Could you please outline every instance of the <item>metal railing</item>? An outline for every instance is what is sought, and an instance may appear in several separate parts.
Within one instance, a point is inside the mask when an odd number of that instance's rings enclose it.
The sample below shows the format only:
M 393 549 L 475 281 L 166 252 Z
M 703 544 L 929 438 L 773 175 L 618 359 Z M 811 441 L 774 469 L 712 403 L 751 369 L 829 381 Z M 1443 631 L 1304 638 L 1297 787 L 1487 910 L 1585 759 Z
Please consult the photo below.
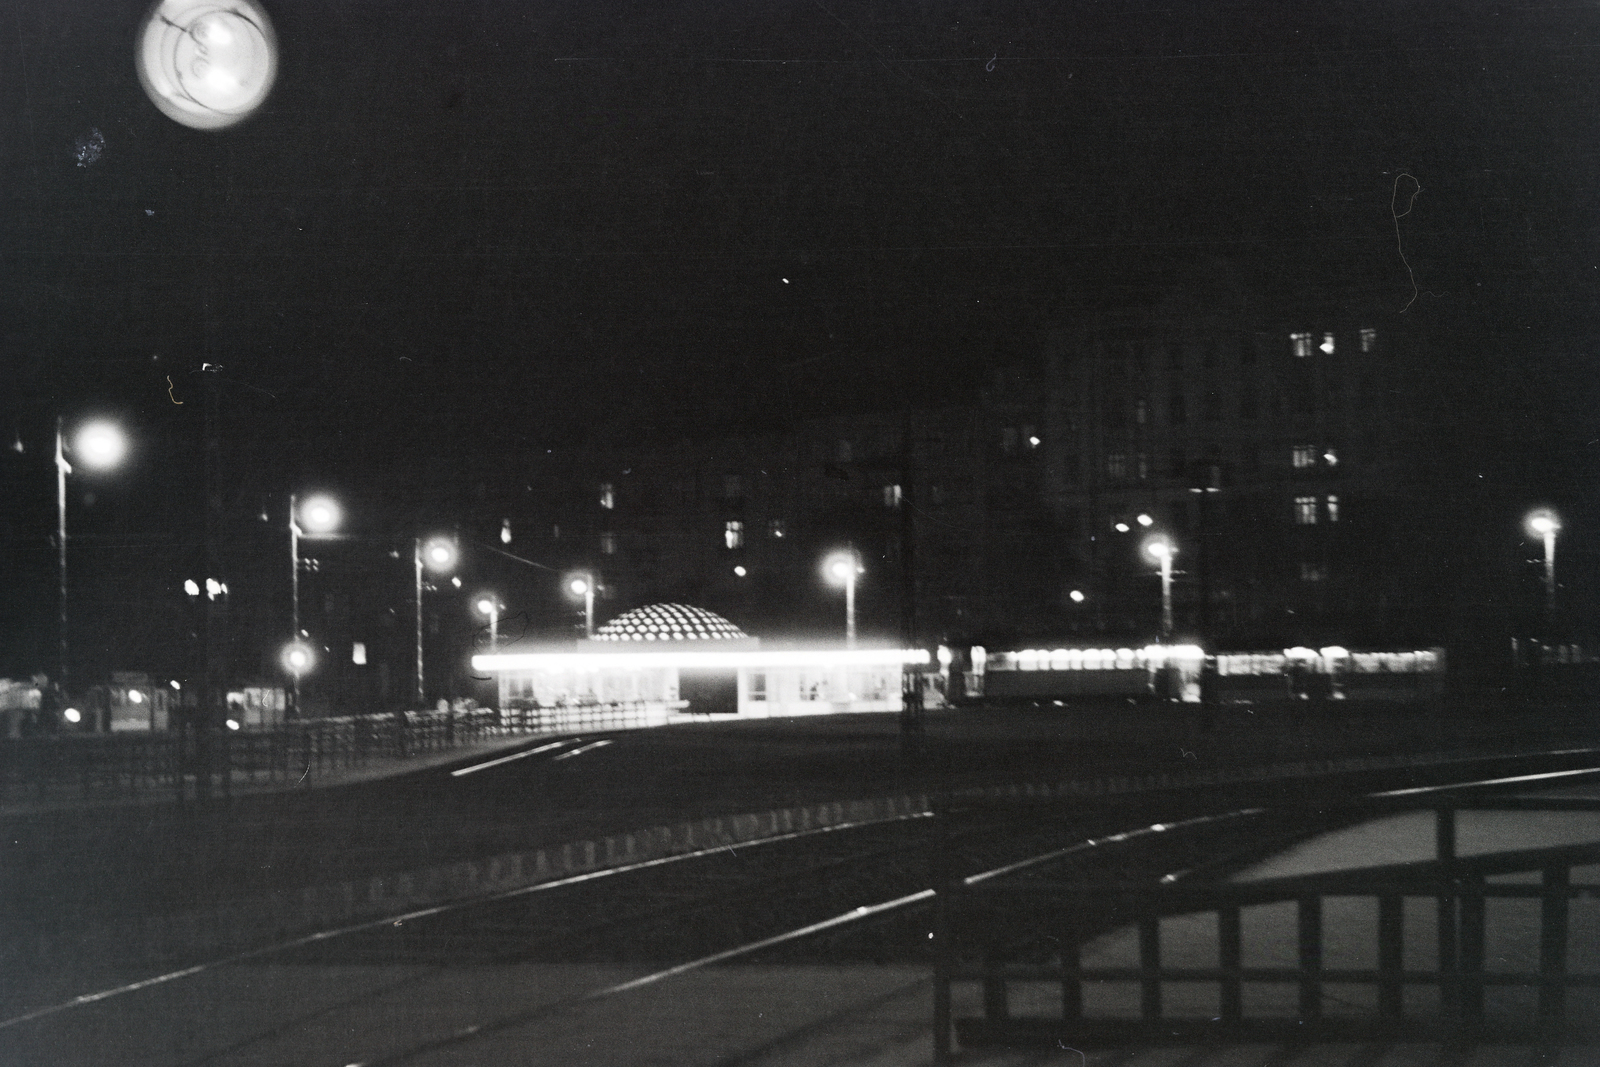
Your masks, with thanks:
M 1574 878 L 1575 869 L 1600 863 L 1600 842 L 1458 857 L 1457 811 L 1464 810 L 1600 812 L 1600 798 L 1487 798 L 1444 805 L 1363 804 L 1350 809 L 1377 815 L 1433 810 L 1436 856 L 1431 860 L 1246 882 L 1102 884 L 994 880 L 977 887 L 946 878 L 937 901 L 934 1013 L 936 1063 L 950 1062 L 952 1028 L 963 1047 L 1054 1044 L 1075 1048 L 1183 1043 L 1207 1040 L 1405 1040 L 1558 1041 L 1596 1020 L 1568 1012 L 1569 992 L 1600 987 L 1600 973 L 1570 972 L 1571 901 L 1600 895 L 1600 883 Z M 1536 969 L 1495 969 L 1486 954 L 1489 902 L 1500 900 L 1537 901 Z M 1293 906 L 1292 965 L 1246 966 L 1243 933 L 1247 908 L 1273 904 Z M 1364 950 L 1376 966 L 1326 967 L 1329 931 L 1323 922 L 1331 899 L 1376 913 L 1375 943 Z M 1112 899 L 1122 928 L 1136 931 L 1137 965 L 1085 965 L 1081 950 L 1101 929 L 1086 928 Z M 1163 959 L 1162 920 L 1192 916 L 1185 937 L 1202 937 L 1213 966 L 1177 966 Z M 1407 966 L 1407 901 L 1419 898 L 1436 902 L 1431 948 L 1422 965 Z M 1533 989 L 1534 1010 L 1517 1015 L 1485 1012 L 1485 991 L 1498 986 Z M 1048 983 L 1057 991 L 1048 1014 L 1014 1015 L 1011 993 L 1020 984 Z M 982 986 L 982 1015 L 953 1019 L 952 987 L 963 982 Z M 1180 987 L 1208 987 L 1206 1011 L 1173 1010 L 1168 995 Z M 1416 988 L 1436 989 L 1434 1010 L 1415 1011 Z M 1099 1012 L 1086 1010 L 1085 989 L 1096 985 L 1118 995 L 1096 997 Z M 1270 989 L 1290 996 L 1249 998 L 1244 993 Z M 1370 991 L 1360 997 L 1346 992 L 1360 986 Z M 1330 985 L 1342 993 L 1330 1001 Z
M 141 797 L 229 794 L 235 785 L 264 786 L 302 784 L 330 773 L 365 767 L 379 760 L 401 760 L 503 736 L 634 729 L 665 724 L 685 703 L 615 702 L 553 707 L 522 706 L 454 712 L 424 711 L 295 720 L 264 728 L 216 729 L 203 738 L 190 731 L 88 735 L 65 734 L 0 740 L 0 803 L 59 803 Z
M 300 720 L 258 729 L 216 730 L 203 739 L 190 732 L 132 733 L 105 735 L 59 735 L 0 740 L 0 803 L 91 801 L 145 796 L 180 795 L 204 777 L 212 789 L 225 795 L 236 785 L 264 785 L 298 783 L 383 760 L 404 759 L 504 735 L 537 730 L 537 724 L 523 719 L 506 720 L 490 708 L 461 712 L 410 712 Z
M 520 732 L 539 733 L 572 732 L 591 730 L 636 729 L 666 724 L 672 714 L 688 707 L 686 700 L 664 704 L 658 702 L 624 701 L 616 702 L 551 706 L 542 706 L 513 702 L 501 711 L 501 718 L 507 728 Z

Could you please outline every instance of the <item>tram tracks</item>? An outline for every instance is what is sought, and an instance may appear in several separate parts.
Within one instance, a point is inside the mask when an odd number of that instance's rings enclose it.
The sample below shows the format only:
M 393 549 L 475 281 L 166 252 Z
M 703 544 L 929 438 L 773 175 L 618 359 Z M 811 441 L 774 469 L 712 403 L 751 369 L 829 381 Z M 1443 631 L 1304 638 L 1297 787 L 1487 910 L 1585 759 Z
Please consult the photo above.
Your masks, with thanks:
M 951 841 L 937 842 L 933 822 L 920 812 L 864 824 L 836 826 L 633 864 L 319 933 L 0 1022 L 0 1030 L 163 983 L 190 980 L 224 968 L 382 965 L 401 968 L 400 977 L 294 1011 L 272 1025 L 183 1061 L 191 1066 L 227 1062 L 234 1054 L 313 1021 L 362 1010 L 406 990 L 412 997 L 464 967 L 551 963 L 602 963 L 647 973 L 565 997 L 563 1004 L 594 1000 L 719 963 L 752 959 L 925 961 L 929 921 L 921 909 L 933 899 L 930 854 L 943 854 L 947 874 L 967 883 L 1071 868 L 1074 876 L 1154 879 L 1204 867 L 1226 851 L 1245 856 L 1270 844 L 1261 836 L 1263 808 L 1215 807 L 1219 797 L 1167 795 L 1110 802 L 1080 798 L 1065 806 L 1069 811 L 1020 827 L 980 818 Z M 1300 801 L 1350 794 L 1350 781 L 1330 779 L 1301 792 Z M 462 1030 L 462 1042 L 489 1028 L 505 1029 L 531 1017 L 515 1012 Z M 1181 809 L 1203 813 L 1144 823 L 1138 816 Z M 423 1046 L 403 1047 L 372 1063 L 403 1062 Z M 1119 919 L 1113 906 L 1102 921 Z

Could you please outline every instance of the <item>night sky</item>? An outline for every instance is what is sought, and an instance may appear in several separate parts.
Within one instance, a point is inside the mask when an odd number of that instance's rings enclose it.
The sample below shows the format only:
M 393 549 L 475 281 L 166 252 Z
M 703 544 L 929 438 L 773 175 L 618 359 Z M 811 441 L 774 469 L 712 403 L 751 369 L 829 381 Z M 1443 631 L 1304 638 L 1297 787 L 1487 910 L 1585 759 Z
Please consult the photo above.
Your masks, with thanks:
M 123 418 L 139 450 L 122 478 L 105 480 L 91 509 L 126 504 L 128 542 L 183 527 L 199 442 L 199 365 L 219 364 L 232 477 L 262 498 L 311 482 L 406 489 L 424 465 L 439 475 L 524 448 L 667 426 L 710 432 L 797 411 L 870 407 L 907 381 L 928 397 L 980 383 L 990 366 L 1029 355 L 1045 322 L 1088 320 L 1225 262 L 1272 306 L 1301 300 L 1399 317 L 1459 382 L 1518 380 L 1528 435 L 1546 442 L 1526 473 L 1570 497 L 1593 473 L 1595 291 L 1600 281 L 1600 183 L 1597 172 L 1600 12 L 1592 4 L 860 2 L 270 0 L 283 60 L 275 90 L 258 116 L 223 133 L 191 132 L 160 114 L 141 91 L 132 56 L 143 3 L 17 0 L 0 20 L 0 430 L 6 441 L 3 541 L 13 599 L 50 589 L 53 418 L 106 410 Z M 28 643 L 9 620 L 0 669 L 19 670 Z

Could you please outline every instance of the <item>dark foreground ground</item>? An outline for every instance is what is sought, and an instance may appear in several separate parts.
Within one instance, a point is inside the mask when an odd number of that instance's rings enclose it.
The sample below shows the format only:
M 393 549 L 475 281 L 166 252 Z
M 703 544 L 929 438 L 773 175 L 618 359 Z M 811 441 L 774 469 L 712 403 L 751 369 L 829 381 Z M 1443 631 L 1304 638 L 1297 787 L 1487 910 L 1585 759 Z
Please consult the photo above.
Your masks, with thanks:
M 1333 757 L 1494 753 L 1600 744 L 1600 719 L 1591 707 L 1568 705 L 1525 710 L 1465 710 L 1458 706 L 1365 708 L 1349 703 L 1225 709 L 1207 723 L 1193 706 L 1106 704 L 949 710 L 929 713 L 921 743 L 907 747 L 893 715 L 858 715 L 681 726 L 614 735 L 613 745 L 567 761 L 519 760 L 480 774 L 452 778 L 447 768 L 485 758 L 465 755 L 450 764 L 372 780 L 243 797 L 202 807 L 157 803 L 14 815 L 0 819 L 0 911 L 8 920 L 101 923 L 132 915 L 185 910 L 220 901 L 578 840 L 703 817 L 827 801 L 930 792 L 949 786 L 1072 780 L 1227 769 Z

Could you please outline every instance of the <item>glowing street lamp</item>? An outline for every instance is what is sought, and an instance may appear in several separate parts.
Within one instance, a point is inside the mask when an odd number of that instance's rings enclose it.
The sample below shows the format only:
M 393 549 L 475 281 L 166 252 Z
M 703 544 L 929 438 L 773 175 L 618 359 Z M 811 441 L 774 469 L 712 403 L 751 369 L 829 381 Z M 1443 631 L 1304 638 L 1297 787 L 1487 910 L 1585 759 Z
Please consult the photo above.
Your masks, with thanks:
M 1165 640 L 1170 639 L 1173 631 L 1173 621 L 1171 587 L 1172 569 L 1172 559 L 1177 553 L 1176 547 L 1165 536 L 1156 536 L 1146 542 L 1144 548 L 1146 553 L 1160 565 L 1162 592 L 1161 637 Z
M 300 678 L 314 668 L 316 659 L 314 651 L 309 644 L 299 640 L 294 640 L 285 644 L 280 654 L 280 663 L 287 672 L 292 675 L 297 692 Z
M 299 543 L 303 537 L 325 536 L 338 529 L 342 516 L 338 500 L 319 494 L 303 501 L 290 492 L 290 641 L 297 641 L 306 636 L 299 624 Z M 299 717 L 299 672 L 291 672 L 294 676 L 293 704 L 290 708 L 290 718 Z
M 435 574 L 447 574 L 456 564 L 460 552 L 456 543 L 452 538 L 439 536 L 426 540 L 417 537 L 414 542 L 415 601 L 416 695 L 419 709 L 425 702 L 425 684 L 423 630 L 423 576 L 424 568 Z
M 1529 514 L 1526 523 L 1529 532 L 1543 539 L 1544 551 L 1544 577 L 1546 608 L 1547 613 L 1553 612 L 1555 604 L 1555 563 L 1556 537 L 1562 526 L 1556 514 L 1548 509 L 1539 509 Z
M 594 637 L 594 599 L 596 582 L 591 573 L 584 572 L 570 576 L 565 582 L 565 588 L 572 596 L 583 599 L 585 615 L 585 632 L 587 637 Z
M 307 533 L 313 534 L 330 532 L 339 525 L 341 518 L 341 510 L 337 501 L 327 496 L 319 495 L 310 498 L 299 504 L 299 512 L 300 524 Z
M 844 586 L 846 598 L 846 648 L 854 648 L 856 643 L 856 621 L 855 588 L 857 576 L 864 571 L 855 552 L 850 550 L 833 553 L 824 560 L 823 572 L 826 578 L 834 584 Z
M 489 650 L 491 654 L 497 651 L 498 637 L 498 624 L 501 605 L 496 597 L 491 594 L 485 594 L 477 598 L 474 605 L 477 611 L 488 618 L 490 628 Z
M 299 545 L 301 539 L 328 535 L 340 524 L 342 513 L 337 501 L 325 495 L 313 496 L 302 502 L 292 493 L 289 499 L 289 526 L 291 557 L 292 620 L 291 641 L 297 643 L 304 635 L 300 626 L 299 597 L 299 576 L 301 567 Z M 296 672 L 290 717 L 297 717 L 299 708 L 299 676 Z
M 62 691 L 66 690 L 69 672 L 66 479 L 73 469 L 67 458 L 68 451 L 83 466 L 92 470 L 105 470 L 117 466 L 124 457 L 127 447 L 126 439 L 117 424 L 104 420 L 89 421 L 77 429 L 69 445 L 63 420 L 58 416 L 55 443 L 55 462 L 57 471 L 59 603 L 59 680 Z

